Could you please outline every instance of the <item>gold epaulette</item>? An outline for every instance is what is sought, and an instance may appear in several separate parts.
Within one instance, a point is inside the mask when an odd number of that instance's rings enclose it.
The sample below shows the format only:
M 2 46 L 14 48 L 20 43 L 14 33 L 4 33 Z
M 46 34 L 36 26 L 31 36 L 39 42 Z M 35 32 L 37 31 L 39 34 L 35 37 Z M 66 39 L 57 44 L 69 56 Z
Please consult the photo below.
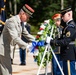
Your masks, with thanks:
M 2 25 L 5 25 L 5 21 L 4 23 L 1 19 L 0 22 Z

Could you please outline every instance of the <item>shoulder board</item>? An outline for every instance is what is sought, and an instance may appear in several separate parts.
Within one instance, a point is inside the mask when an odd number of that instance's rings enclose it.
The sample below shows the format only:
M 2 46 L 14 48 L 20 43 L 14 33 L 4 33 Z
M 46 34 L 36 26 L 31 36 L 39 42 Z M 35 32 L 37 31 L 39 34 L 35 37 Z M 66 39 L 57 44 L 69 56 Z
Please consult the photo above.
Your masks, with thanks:
M 71 24 L 69 24 L 68 27 L 73 27 L 74 29 L 75 25 Z

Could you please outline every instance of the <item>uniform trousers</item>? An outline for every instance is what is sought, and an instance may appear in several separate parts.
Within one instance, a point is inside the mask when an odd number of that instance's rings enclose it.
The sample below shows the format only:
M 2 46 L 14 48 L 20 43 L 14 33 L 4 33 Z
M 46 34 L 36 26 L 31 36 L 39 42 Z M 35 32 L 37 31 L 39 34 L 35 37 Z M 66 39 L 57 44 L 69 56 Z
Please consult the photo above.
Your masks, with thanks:
M 52 59 L 52 63 L 53 75 L 61 75 L 61 73 L 59 68 L 54 57 Z M 60 54 L 56 54 L 57 59 L 62 69 L 63 66 L 63 63 L 60 59 Z
M 12 67 L 11 62 L 11 58 L 8 53 L 7 56 L 1 56 L 0 54 L 0 75 L 12 75 Z
M 76 60 L 72 61 L 71 59 L 70 64 L 70 71 L 71 75 L 76 75 Z M 67 61 L 63 61 L 63 70 L 65 75 L 68 75 L 68 70 Z
M 26 64 L 26 50 L 23 50 L 21 47 L 20 50 L 20 58 L 21 64 Z

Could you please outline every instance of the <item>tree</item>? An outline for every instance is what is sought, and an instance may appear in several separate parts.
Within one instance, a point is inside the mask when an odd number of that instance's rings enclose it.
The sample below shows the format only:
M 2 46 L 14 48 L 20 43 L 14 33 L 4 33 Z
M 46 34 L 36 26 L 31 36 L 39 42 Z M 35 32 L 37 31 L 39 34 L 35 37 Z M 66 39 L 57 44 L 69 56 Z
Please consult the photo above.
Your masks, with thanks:
M 75 14 L 73 16 L 76 23 L 76 16 L 75 18 L 76 13 L 75 9 L 76 11 L 76 0 L 73 0 L 72 5 L 73 14 Z
M 19 0 L 7 0 L 9 1 L 6 0 L 6 6 L 7 16 L 9 19 L 10 14 L 15 15 L 16 15 L 18 10 L 17 9 L 17 4 L 21 1 Z M 14 7 L 13 8 L 13 6 L 14 6 Z
M 16 10 L 17 12 L 18 13 L 21 8 L 24 4 L 28 4 L 29 5 L 34 9 L 35 9 L 35 13 L 33 15 L 33 19 L 30 18 L 29 23 L 33 26 L 35 27 L 36 25 L 36 29 L 38 27 L 39 29 L 40 23 L 42 23 L 44 20 L 49 19 L 51 18 L 53 14 L 60 12 L 60 10 L 69 6 L 72 6 L 74 14 L 74 18 L 76 18 L 75 15 L 76 10 L 75 12 L 76 8 L 75 10 L 76 4 L 76 0 L 9 0 L 6 2 L 8 3 L 7 7 L 8 13 L 15 14 L 16 14 Z M 10 6 L 10 10 L 8 10 L 9 8 L 9 2 L 11 1 Z M 17 7 L 18 8 L 15 7 L 16 5 Z

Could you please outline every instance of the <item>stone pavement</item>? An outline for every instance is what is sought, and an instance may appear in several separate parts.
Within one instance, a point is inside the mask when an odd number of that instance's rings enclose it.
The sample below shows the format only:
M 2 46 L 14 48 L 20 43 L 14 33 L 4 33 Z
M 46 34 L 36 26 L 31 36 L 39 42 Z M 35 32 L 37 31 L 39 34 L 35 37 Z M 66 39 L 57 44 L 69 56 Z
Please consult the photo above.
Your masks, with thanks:
M 18 48 L 15 52 L 15 56 L 13 62 L 12 68 L 13 70 L 12 75 L 37 75 L 37 74 L 39 67 L 39 65 L 38 67 L 36 62 L 34 62 L 33 55 L 32 53 L 27 53 L 26 60 L 26 65 L 22 66 L 18 64 L 20 64 L 19 51 L 19 50 Z M 49 63 L 48 66 L 48 71 L 47 69 L 48 73 L 47 75 L 51 75 L 51 63 Z M 39 75 L 46 75 L 45 72 L 45 68 L 41 68 Z

